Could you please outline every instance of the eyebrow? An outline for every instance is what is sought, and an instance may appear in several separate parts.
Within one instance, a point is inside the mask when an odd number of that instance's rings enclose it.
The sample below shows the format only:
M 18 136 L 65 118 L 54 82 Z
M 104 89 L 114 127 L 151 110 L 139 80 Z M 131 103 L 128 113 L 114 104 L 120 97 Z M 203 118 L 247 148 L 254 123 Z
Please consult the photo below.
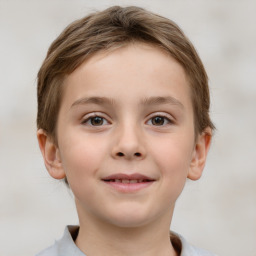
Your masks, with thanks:
M 112 105 L 114 104 L 114 100 L 110 98 L 102 97 L 83 97 L 85 98 L 81 98 L 77 100 L 72 104 L 70 108 L 74 107 L 78 105 L 94 104 L 101 105 Z
M 167 104 L 176 105 L 181 108 L 182 108 L 183 110 L 184 106 L 180 101 L 175 98 L 171 96 L 161 97 L 163 96 L 158 96 L 154 97 L 144 98 L 141 102 L 142 105 L 154 105 Z M 70 108 L 74 107 L 78 105 L 96 104 L 99 105 L 115 105 L 115 100 L 111 98 L 94 96 L 95 97 L 87 97 L 81 98 L 77 100 L 72 104 Z
M 158 96 L 156 97 L 151 97 L 143 99 L 142 104 L 145 105 L 154 105 L 167 104 L 176 105 L 181 108 L 182 108 L 183 110 L 184 106 L 180 101 L 175 98 L 171 96 L 161 97 L 162 96 Z

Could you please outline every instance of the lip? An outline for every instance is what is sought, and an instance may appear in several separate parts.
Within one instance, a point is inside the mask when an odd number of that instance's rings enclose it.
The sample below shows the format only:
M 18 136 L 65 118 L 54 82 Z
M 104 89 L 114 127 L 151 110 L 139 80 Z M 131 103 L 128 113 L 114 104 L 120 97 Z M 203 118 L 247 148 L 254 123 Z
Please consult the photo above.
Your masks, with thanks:
M 138 191 L 146 188 L 152 185 L 156 180 L 152 178 L 138 173 L 130 174 L 117 173 L 103 178 L 102 181 L 107 185 L 119 192 L 126 193 L 134 193 Z

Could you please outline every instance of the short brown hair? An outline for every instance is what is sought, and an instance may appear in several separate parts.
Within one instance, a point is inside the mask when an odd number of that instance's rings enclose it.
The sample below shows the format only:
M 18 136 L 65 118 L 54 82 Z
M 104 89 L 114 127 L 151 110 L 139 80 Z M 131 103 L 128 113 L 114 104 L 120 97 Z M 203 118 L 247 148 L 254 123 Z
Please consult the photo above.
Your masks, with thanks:
M 208 127 L 214 130 L 214 126 L 209 117 L 210 99 L 208 84 L 208 78 L 201 60 L 192 44 L 177 25 L 173 21 L 138 7 L 125 7 L 115 6 L 102 11 L 91 14 L 70 24 L 57 38 L 51 45 L 49 49 L 46 57 L 38 73 L 38 85 L 37 90 L 38 102 L 37 127 L 44 129 L 57 143 L 56 132 L 56 126 L 63 90 L 62 85 L 66 75 L 70 74 L 90 56 L 97 52 L 121 47 L 133 42 L 141 42 L 153 45 L 163 49 L 182 65 L 186 73 L 190 83 L 194 117 L 195 135 L 200 134 Z

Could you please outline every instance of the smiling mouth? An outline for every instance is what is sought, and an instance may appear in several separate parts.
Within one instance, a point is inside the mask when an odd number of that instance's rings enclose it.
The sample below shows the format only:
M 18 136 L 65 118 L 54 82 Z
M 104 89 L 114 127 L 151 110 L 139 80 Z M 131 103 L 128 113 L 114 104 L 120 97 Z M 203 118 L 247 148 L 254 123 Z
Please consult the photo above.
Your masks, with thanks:
M 130 174 L 117 173 L 103 178 L 103 181 L 108 182 L 125 183 L 125 184 L 132 183 L 142 183 L 156 181 L 152 178 L 138 173 Z
M 144 175 L 138 174 L 135 173 L 130 175 L 124 174 L 117 174 L 111 175 L 102 179 L 104 182 L 115 190 L 119 192 L 126 193 L 133 193 L 148 187 L 156 181 L 155 179 L 148 177 Z
M 140 183 L 151 182 L 154 180 L 146 179 L 138 179 L 140 180 L 132 179 L 104 179 L 105 182 L 111 182 L 120 183 L 129 184 Z

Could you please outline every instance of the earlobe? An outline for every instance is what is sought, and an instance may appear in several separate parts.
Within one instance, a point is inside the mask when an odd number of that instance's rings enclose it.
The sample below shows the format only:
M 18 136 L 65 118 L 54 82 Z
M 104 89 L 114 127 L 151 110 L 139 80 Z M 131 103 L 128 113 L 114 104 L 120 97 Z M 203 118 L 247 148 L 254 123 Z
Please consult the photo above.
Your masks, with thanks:
M 59 150 L 58 148 L 53 141 L 45 131 L 41 129 L 40 128 L 37 132 L 37 137 L 39 145 L 44 161 L 46 168 L 51 176 L 56 179 L 62 179 L 66 177 L 65 173 L 63 169 Z
M 188 175 L 187 177 L 192 180 L 198 180 L 201 176 L 205 165 L 208 152 L 210 147 L 212 135 L 212 130 L 208 126 L 203 133 L 199 135 L 197 141 L 195 145 L 193 154 Z

